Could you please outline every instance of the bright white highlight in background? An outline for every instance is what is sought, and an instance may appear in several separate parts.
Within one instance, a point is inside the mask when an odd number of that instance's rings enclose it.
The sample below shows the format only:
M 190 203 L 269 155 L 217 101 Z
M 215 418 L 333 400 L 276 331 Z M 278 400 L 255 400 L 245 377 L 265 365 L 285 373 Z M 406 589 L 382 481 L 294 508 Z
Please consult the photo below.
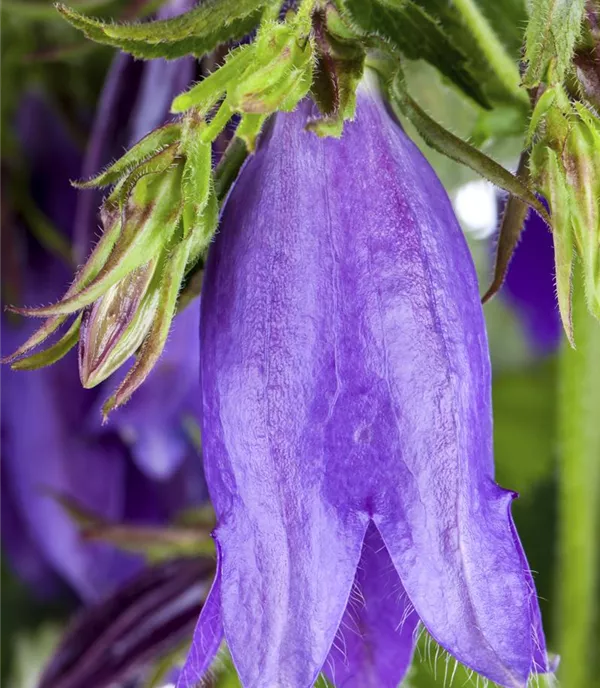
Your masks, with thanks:
M 454 208 L 459 220 L 467 231 L 476 239 L 485 239 L 492 235 L 498 226 L 498 207 L 496 191 L 492 184 L 483 180 L 467 182 L 456 191 L 454 201 Z

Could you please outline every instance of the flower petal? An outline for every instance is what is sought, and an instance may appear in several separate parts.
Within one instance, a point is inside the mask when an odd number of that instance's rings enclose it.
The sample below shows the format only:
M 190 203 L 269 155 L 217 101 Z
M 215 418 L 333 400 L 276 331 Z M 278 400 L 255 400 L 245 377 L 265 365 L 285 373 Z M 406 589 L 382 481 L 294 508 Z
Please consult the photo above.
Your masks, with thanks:
M 217 570 L 214 581 L 201 613 L 195 629 L 191 647 L 185 664 L 178 677 L 177 688 L 193 688 L 201 682 L 216 654 L 223 639 L 223 627 L 221 607 L 221 570 L 220 561 L 218 561 Z
M 324 671 L 337 688 L 397 688 L 410 665 L 413 653 L 415 632 L 419 619 L 412 607 L 379 533 L 374 525 L 370 524 L 366 534 L 362 553 L 351 596 L 331 651 L 324 667 Z

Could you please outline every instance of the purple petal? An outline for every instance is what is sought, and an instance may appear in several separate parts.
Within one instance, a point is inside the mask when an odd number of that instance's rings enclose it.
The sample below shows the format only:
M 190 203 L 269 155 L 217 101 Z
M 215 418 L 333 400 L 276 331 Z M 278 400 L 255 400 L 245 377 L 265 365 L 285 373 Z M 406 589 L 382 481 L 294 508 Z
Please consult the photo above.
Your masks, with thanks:
M 504 286 L 503 293 L 521 318 L 532 345 L 540 354 L 549 354 L 556 350 L 560 343 L 562 331 L 555 286 L 555 261 L 552 235 L 545 223 L 536 213 L 530 212 L 518 245 L 512 257 Z
M 82 389 L 79 383 L 76 362 L 73 355 L 69 355 L 52 367 L 32 372 L 14 371 L 2 366 L 2 409 L 3 457 L 6 479 L 3 483 L 3 493 L 10 488 L 16 508 L 41 556 L 85 599 L 95 599 L 113 588 L 137 568 L 137 559 L 115 551 L 112 547 L 83 542 L 76 525 L 52 495 L 56 493 L 71 497 L 93 512 L 105 518 L 118 520 L 122 515 L 125 501 L 124 488 L 124 471 L 128 457 L 122 446 L 109 437 L 92 442 L 81 433 L 82 419 L 93 402 L 94 395 Z M 5 320 L 2 341 L 5 354 L 23 340 L 25 330 L 36 323 L 27 321 L 25 328 L 12 328 Z
M 60 581 L 35 544 L 24 521 L 10 489 L 10 482 L 6 473 L 6 465 L 4 461 L 0 466 L 2 474 L 2 498 L 0 502 L 1 520 L 2 549 L 12 567 L 19 578 L 27 583 L 36 594 L 43 598 L 54 597 L 61 589 Z
M 70 236 L 73 224 L 73 210 L 76 200 L 76 191 L 69 182 L 79 176 L 82 153 L 77 149 L 55 110 L 46 101 L 42 95 L 31 92 L 25 96 L 20 104 L 17 119 L 18 134 L 29 169 L 30 177 L 29 184 L 32 196 L 38 207 L 59 230 Z
M 192 688 L 200 683 L 215 657 L 223 638 L 223 626 L 221 610 L 221 571 L 219 562 L 214 581 L 201 613 L 195 629 L 191 647 L 185 664 L 178 677 L 177 688 Z
M 433 636 L 463 663 L 505 686 L 524 686 L 533 665 L 531 595 L 509 516 L 509 496 L 493 484 L 490 370 L 484 323 L 470 254 L 445 192 L 430 166 L 376 97 L 361 94 L 356 121 L 348 125 L 341 140 L 321 140 L 304 130 L 308 107 L 276 118 L 235 185 L 209 258 L 202 304 L 201 333 L 205 472 L 218 520 L 216 535 L 222 551 L 222 610 L 225 635 L 243 684 L 311 686 L 325 660 L 346 607 L 369 520 L 377 525 L 410 601 Z
M 410 665 L 414 646 L 414 635 L 419 619 L 410 603 L 379 533 L 372 523 L 367 532 L 359 565 L 350 599 L 332 648 L 323 670 L 337 688 L 397 688 Z

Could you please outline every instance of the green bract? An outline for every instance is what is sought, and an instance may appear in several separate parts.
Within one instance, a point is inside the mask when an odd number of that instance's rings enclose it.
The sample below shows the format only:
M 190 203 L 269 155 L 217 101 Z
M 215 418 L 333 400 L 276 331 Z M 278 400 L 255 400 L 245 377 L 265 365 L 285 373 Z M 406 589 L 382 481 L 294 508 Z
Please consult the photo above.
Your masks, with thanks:
M 572 277 L 577 257 L 583 271 L 585 292 L 589 311 L 600 320 L 600 209 L 597 202 L 600 197 L 600 120 L 582 104 L 569 101 L 562 87 L 556 85 L 540 99 L 533 118 L 541 133 L 532 153 L 532 172 L 540 188 L 549 201 L 552 213 L 552 226 L 555 246 L 557 290 L 561 315 L 569 340 L 574 344 L 571 310 Z

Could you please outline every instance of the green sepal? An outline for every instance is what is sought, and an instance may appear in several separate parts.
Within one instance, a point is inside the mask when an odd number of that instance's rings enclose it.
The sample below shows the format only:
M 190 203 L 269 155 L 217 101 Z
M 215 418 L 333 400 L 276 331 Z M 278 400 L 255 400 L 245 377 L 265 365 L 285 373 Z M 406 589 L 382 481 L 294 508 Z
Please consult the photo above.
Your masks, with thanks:
M 500 226 L 498 244 L 496 248 L 496 254 L 493 280 L 488 289 L 482 298 L 482 304 L 488 302 L 501 288 L 504 282 L 512 256 L 519 242 L 529 210 L 529 206 L 517 197 L 510 195 L 506 203 Z
M 143 555 L 149 563 L 156 563 L 182 557 L 214 556 L 215 550 L 214 540 L 210 537 L 210 532 L 202 532 L 195 528 L 147 526 L 139 525 L 123 525 L 107 523 L 85 527 L 82 531 L 82 536 L 85 541 L 108 543 L 119 550 Z
M 121 177 L 129 173 L 136 167 L 166 148 L 178 142 L 181 136 L 181 127 L 179 123 L 170 123 L 154 130 L 144 137 L 128 150 L 124 155 L 102 172 L 89 180 L 71 182 L 74 187 L 81 189 L 100 188 L 109 186 L 118 182 Z
M 211 146 L 205 143 L 198 137 L 190 137 L 186 143 L 186 159 L 181 186 L 181 191 L 183 199 L 183 236 L 185 237 L 196 229 L 203 221 L 203 216 L 212 191 L 212 172 L 211 168 L 212 158 Z
M 236 129 L 235 136 L 244 141 L 249 152 L 254 152 L 257 140 L 263 126 L 267 119 L 267 115 L 253 114 L 246 114 L 241 117 L 240 122 Z
M 314 56 L 313 43 L 309 36 L 303 39 L 298 35 L 295 24 L 268 26 L 262 29 L 257 42 L 255 52 L 256 59 L 251 62 L 242 76 L 228 94 L 228 99 L 233 110 L 243 114 L 271 114 L 279 110 L 293 110 L 297 104 L 307 93 L 312 82 Z
M 562 83 L 570 66 L 575 46 L 580 35 L 585 11 L 585 0 L 532 0 L 529 21 L 527 26 L 525 46 L 525 60 L 527 67 L 523 80 L 524 85 L 529 88 L 533 88 L 544 82 L 550 85 Z
M 226 98 L 221 104 L 212 119 L 202 131 L 200 134 L 201 141 L 205 144 L 209 144 L 215 141 L 227 125 L 234 113 L 228 98 Z
M 148 561 L 153 562 L 181 557 L 193 557 L 203 555 L 210 555 L 214 553 L 214 542 L 210 536 L 211 530 L 199 524 L 193 526 L 177 525 L 160 527 L 114 523 L 95 513 L 67 494 L 50 491 L 49 494 L 62 508 L 79 529 L 83 540 L 108 543 L 120 550 L 144 555 Z
M 45 317 L 72 313 L 89 305 L 130 272 L 147 262 L 167 243 L 178 222 L 181 212 L 179 193 L 181 181 L 181 170 L 179 166 L 149 183 L 146 178 L 140 179 L 125 210 L 121 239 L 115 246 L 108 259 L 96 277 L 82 289 L 71 295 L 67 295 L 56 304 L 45 307 L 15 310 L 21 314 L 36 317 Z M 146 203 L 139 203 L 139 197 L 147 197 Z M 141 186 L 137 199 L 134 197 Z
M 557 98 L 557 93 L 555 89 L 551 88 L 545 91 L 537 101 L 532 114 L 531 117 L 526 137 L 525 146 L 530 147 L 541 124 L 554 106 Z
M 111 224 L 105 224 L 105 231 L 89 258 L 80 270 L 63 298 L 68 298 L 79 292 L 96 277 L 106 262 L 120 234 L 120 225 L 116 221 Z M 10 363 L 22 357 L 41 344 L 50 336 L 59 329 L 69 315 L 56 315 L 48 318 L 41 327 L 37 330 L 11 355 L 3 359 L 1 363 Z M 18 309 L 10 307 L 10 311 L 17 312 L 23 315 L 27 315 L 26 309 Z
M 495 185 L 516 196 L 536 210 L 541 217 L 549 224 L 549 217 L 544 207 L 527 185 L 491 158 L 445 129 L 422 110 L 418 104 L 412 99 L 407 90 L 403 74 L 400 70 L 392 81 L 391 90 L 392 101 L 396 103 L 405 116 L 412 122 L 421 136 L 428 145 L 453 160 L 470 168 Z
M 171 106 L 171 112 L 175 114 L 184 112 L 191 108 L 197 108 L 200 115 L 206 116 L 226 92 L 230 82 L 244 72 L 253 54 L 252 46 L 243 46 L 230 53 L 221 67 L 185 92 L 175 98 Z
M 57 9 L 70 24 L 79 29 L 91 40 L 101 44 L 112 46 L 130 54 L 139 59 L 151 59 L 162 58 L 170 60 L 192 55 L 199 58 L 209 53 L 219 45 L 228 41 L 242 38 L 253 30 L 260 20 L 260 12 L 235 20 L 207 35 L 194 35 L 178 40 L 167 40 L 156 43 L 140 40 L 134 40 L 120 37 L 116 38 L 107 33 L 107 29 L 115 26 L 80 14 L 63 5 L 57 5 Z
M 434 18 L 415 0 L 343 0 L 343 5 L 354 28 L 367 35 L 382 38 L 394 48 L 410 59 L 423 59 L 430 63 L 474 101 L 487 109 L 490 105 L 474 73 L 468 57 L 463 51 L 461 46 L 455 43 Z
M 569 190 L 565 174 L 558 156 L 554 150 L 547 148 L 545 152 L 546 158 L 547 191 L 551 208 L 555 254 L 557 295 L 560 313 L 564 329 L 571 346 L 575 347 L 572 316 L 572 294 L 573 272 L 575 261 L 575 246 L 570 209 Z
M 364 73 L 366 54 L 359 42 L 347 43 L 333 36 L 329 30 L 329 24 L 335 16 L 339 22 L 339 17 L 333 8 L 328 8 L 328 12 L 316 12 L 313 17 L 317 62 L 311 91 L 322 115 L 308 123 L 307 128 L 320 136 L 328 136 L 339 138 L 342 134 L 345 121 L 353 119 L 356 108 L 356 91 Z
M 500 227 L 498 243 L 496 250 L 495 264 L 493 281 L 482 299 L 483 304 L 487 302 L 499 291 L 503 284 L 507 273 L 510 261 L 517 246 L 529 211 L 529 206 L 514 195 L 510 195 L 507 201 Z M 528 169 L 529 153 L 523 153 L 520 159 L 517 174 L 524 182 L 528 181 Z
M 68 330 L 56 343 L 44 350 L 21 359 L 14 362 L 11 366 L 13 370 L 35 370 L 52 365 L 66 355 L 71 349 L 75 347 L 78 341 L 82 315 L 78 315 Z
M 219 217 L 219 203 L 212 187 L 208 196 L 207 201 L 202 213 L 198 218 L 191 230 L 192 235 L 189 256 L 185 271 L 187 273 L 194 268 L 197 263 L 206 252 L 217 230 Z
M 331 136 L 337 139 L 343 134 L 345 121 L 354 119 L 356 111 L 356 91 L 365 71 L 366 53 L 358 43 L 348 47 L 337 40 L 328 30 L 327 22 L 335 13 L 331 10 L 324 21 L 316 14 L 315 19 L 315 31 L 317 35 L 317 65 L 312 86 L 313 95 L 321 112 L 321 116 L 309 122 L 306 128 L 319 136 Z

